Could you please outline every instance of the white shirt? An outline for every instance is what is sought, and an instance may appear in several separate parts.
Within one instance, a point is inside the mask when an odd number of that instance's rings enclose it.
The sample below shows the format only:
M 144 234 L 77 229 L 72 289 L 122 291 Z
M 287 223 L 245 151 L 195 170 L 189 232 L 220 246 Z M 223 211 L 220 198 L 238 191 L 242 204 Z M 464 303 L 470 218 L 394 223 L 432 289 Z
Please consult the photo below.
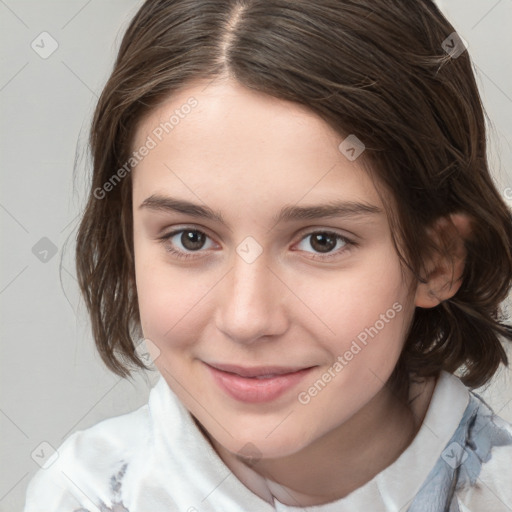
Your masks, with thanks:
M 162 376 L 151 391 L 148 403 L 133 412 L 105 420 L 87 429 L 75 432 L 67 438 L 57 451 L 58 455 L 46 469 L 40 469 L 29 484 L 24 512 L 346 512 L 351 511 L 392 512 L 512 512 L 512 426 L 494 414 L 478 396 L 471 392 L 453 375 L 443 372 L 439 378 L 422 425 L 413 441 L 397 460 L 364 485 L 344 498 L 323 505 L 304 508 L 284 505 L 275 497 L 270 498 L 271 503 L 259 497 L 231 472 L 198 428 L 189 412 L 181 403 Z M 261 485 L 278 496 L 278 489 L 249 468 L 247 478 L 251 478 L 252 486 Z

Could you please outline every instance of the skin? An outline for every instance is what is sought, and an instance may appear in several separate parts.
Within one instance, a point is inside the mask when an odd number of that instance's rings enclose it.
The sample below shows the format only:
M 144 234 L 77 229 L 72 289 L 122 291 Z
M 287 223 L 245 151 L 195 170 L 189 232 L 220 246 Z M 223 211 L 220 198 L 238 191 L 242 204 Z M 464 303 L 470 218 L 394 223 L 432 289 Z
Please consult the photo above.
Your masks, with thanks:
M 316 505 L 346 496 L 393 462 L 412 441 L 426 412 L 435 382 L 425 381 L 413 409 L 400 402 L 385 383 L 396 365 L 415 307 L 432 307 L 455 293 L 460 284 L 448 282 L 452 275 L 442 260 L 432 260 L 427 283 L 418 286 L 406 272 L 404 277 L 391 238 L 390 228 L 374 184 L 360 164 L 362 157 L 350 162 L 337 147 L 345 139 L 306 108 L 251 91 L 230 80 L 218 80 L 206 87 L 207 82 L 195 82 L 178 92 L 138 124 L 133 147 L 141 147 L 155 128 L 193 95 L 199 103 L 132 171 L 135 268 L 137 289 L 143 333 L 160 351 L 155 364 L 170 386 L 197 421 L 224 462 L 242 479 L 237 453 L 249 442 L 257 448 L 258 460 L 251 470 L 281 485 L 286 493 L 278 499 L 290 505 Z M 215 384 L 203 361 L 236 364 L 249 367 L 258 365 L 315 366 L 312 374 L 295 388 L 272 402 L 249 405 L 229 397 Z M 272 219 L 284 205 L 310 206 L 340 199 L 361 202 L 382 209 L 379 214 L 292 221 L 275 224 Z M 366 327 L 371 326 L 397 302 L 402 310 L 306 405 L 296 398 L 323 375 Z M 227 224 L 182 213 L 139 207 L 152 194 L 168 195 L 220 211 Z M 339 240 L 324 254 L 309 235 L 328 230 L 358 243 L 354 246 Z M 206 235 L 203 246 L 183 243 L 182 232 L 163 242 L 158 238 L 180 229 L 198 229 Z M 237 247 L 250 235 L 263 252 L 250 264 L 237 254 Z M 455 272 L 461 276 L 464 256 L 459 245 Z M 182 260 L 167 250 L 171 247 L 193 256 Z M 467 225 L 462 217 L 453 216 L 452 222 L 462 231 Z

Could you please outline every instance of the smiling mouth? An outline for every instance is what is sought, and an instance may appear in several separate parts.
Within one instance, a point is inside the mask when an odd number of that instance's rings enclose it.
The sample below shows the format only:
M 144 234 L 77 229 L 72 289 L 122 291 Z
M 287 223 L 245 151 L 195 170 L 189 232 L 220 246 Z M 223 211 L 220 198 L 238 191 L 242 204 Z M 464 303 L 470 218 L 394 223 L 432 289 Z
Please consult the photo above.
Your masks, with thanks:
M 290 367 L 272 366 L 243 367 L 238 365 L 215 363 L 205 363 L 209 366 L 226 373 L 231 373 L 242 377 L 249 378 L 264 379 L 294 373 L 311 368 L 311 366 L 296 366 Z
M 249 368 L 230 365 L 205 364 L 214 381 L 221 390 L 230 397 L 245 403 L 260 403 L 272 401 L 285 394 L 296 386 L 315 367 L 255 367 Z

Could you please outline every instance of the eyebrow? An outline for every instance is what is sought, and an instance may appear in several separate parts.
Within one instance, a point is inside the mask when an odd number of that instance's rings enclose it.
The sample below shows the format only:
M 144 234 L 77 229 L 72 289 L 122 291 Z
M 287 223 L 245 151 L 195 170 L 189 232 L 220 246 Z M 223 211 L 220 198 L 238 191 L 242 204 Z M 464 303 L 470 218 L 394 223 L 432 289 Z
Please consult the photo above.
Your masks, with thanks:
M 339 217 L 348 218 L 368 216 L 381 214 L 383 210 L 377 206 L 366 203 L 350 201 L 331 201 L 326 203 L 317 205 L 305 206 L 287 205 L 282 208 L 278 215 L 273 217 L 275 224 L 286 222 L 302 220 L 311 220 L 332 217 Z M 208 219 L 219 223 L 228 226 L 221 213 L 204 206 L 184 200 L 157 194 L 153 194 L 142 202 L 138 209 L 147 209 L 157 211 L 176 212 L 199 218 Z

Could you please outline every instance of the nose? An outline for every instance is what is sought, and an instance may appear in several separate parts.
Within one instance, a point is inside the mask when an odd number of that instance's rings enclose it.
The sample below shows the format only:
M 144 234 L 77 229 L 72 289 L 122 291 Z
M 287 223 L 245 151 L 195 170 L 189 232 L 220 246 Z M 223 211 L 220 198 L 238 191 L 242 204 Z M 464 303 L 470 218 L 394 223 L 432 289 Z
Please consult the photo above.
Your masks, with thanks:
M 284 309 L 285 287 L 268 265 L 267 260 L 262 255 L 250 264 L 236 253 L 232 267 L 220 285 L 215 318 L 217 328 L 236 343 L 251 344 L 259 340 L 264 339 L 284 333 L 288 327 Z

